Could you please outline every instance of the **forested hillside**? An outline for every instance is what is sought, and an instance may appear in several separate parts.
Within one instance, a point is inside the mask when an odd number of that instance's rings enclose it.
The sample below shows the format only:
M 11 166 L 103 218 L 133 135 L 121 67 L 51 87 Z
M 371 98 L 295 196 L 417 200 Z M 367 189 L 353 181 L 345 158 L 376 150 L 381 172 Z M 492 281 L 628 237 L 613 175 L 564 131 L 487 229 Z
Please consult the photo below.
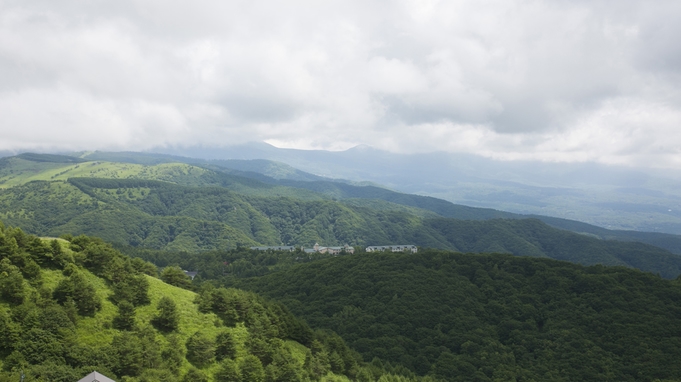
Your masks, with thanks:
M 313 331 L 281 305 L 244 291 L 206 286 L 198 294 L 166 283 L 156 278 L 157 268 L 149 263 L 123 256 L 101 240 L 82 236 L 59 239 L 42 239 L 0 225 L 0 381 L 17 381 L 23 370 L 27 381 L 74 382 L 94 370 L 121 381 L 260 381 L 342 381 L 346 380 L 373 381 L 384 375 L 400 371 L 388 366 L 366 364 L 334 333 Z M 161 279 L 178 286 L 191 287 L 190 279 L 178 268 L 168 267 L 161 274 Z M 403 369 L 402 381 L 417 381 Z
M 451 381 L 533 380 L 538 381 L 632 381 L 681 380 L 681 279 L 667 281 L 653 275 L 621 267 L 584 267 L 554 260 L 494 255 L 457 254 L 439 251 L 427 251 L 419 254 L 357 254 L 337 257 L 299 265 L 257 278 L 225 278 L 222 282 L 259 292 L 283 302 L 293 312 L 305 318 L 312 326 L 333 329 L 368 359 L 377 357 L 385 361 L 398 362 L 421 375 L 432 375 Z
M 316 242 L 332 245 L 348 244 L 362 247 L 373 244 L 412 243 L 420 246 L 462 251 L 503 252 L 519 255 L 556 258 L 586 264 L 626 265 L 672 277 L 681 273 L 681 257 L 648 245 L 599 240 L 594 238 L 552 228 L 536 220 L 504 220 L 466 221 L 450 219 L 425 219 L 404 211 L 360 207 L 329 200 L 307 201 L 283 197 L 269 198 L 240 195 L 224 188 L 180 186 L 165 182 L 130 179 L 71 178 L 68 182 L 33 182 L 0 192 L 0 204 L 5 212 L 3 217 L 11 224 L 20 226 L 32 232 L 43 232 L 55 236 L 70 233 L 86 233 L 120 244 L 178 251 L 215 250 L 262 244 L 312 245 Z
M 272 186 L 284 186 L 295 189 L 303 195 L 310 190 L 325 196 L 339 199 L 361 201 L 364 206 L 382 207 L 386 205 L 377 202 L 388 202 L 394 209 L 396 205 L 412 207 L 411 212 L 420 215 L 432 213 L 442 217 L 469 220 L 482 220 L 498 218 L 523 219 L 529 217 L 536 218 L 554 227 L 579 233 L 586 233 L 602 239 L 643 242 L 669 250 L 673 253 L 681 255 L 681 236 L 656 232 L 644 232 L 607 229 L 578 221 L 539 215 L 524 215 L 485 208 L 475 208 L 453 203 L 440 199 L 397 192 L 370 184 L 360 187 L 350 182 L 324 178 L 300 171 L 282 163 L 264 160 L 205 160 L 160 154 L 126 152 L 122 153 L 102 152 L 94 152 L 81 155 L 88 160 L 101 160 L 105 161 L 144 164 L 177 163 L 186 163 L 244 178 L 250 178 Z

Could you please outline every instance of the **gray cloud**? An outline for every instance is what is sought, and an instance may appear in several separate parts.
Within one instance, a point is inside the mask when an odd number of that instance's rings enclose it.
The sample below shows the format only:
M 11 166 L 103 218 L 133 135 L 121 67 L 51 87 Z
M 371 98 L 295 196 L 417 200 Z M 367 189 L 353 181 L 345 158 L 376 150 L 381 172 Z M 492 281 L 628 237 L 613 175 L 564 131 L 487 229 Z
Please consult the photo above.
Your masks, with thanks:
M 583 161 L 681 167 L 681 49 L 676 41 L 681 32 L 681 6 L 675 1 L 492 1 L 308 2 L 132 1 L 4 1 L 0 3 L 0 150 L 35 149 L 144 149 L 156 146 L 232 144 L 260 140 L 288 147 L 344 149 L 360 143 L 403 152 L 443 150 L 475 153 L 496 158 L 559 161 Z

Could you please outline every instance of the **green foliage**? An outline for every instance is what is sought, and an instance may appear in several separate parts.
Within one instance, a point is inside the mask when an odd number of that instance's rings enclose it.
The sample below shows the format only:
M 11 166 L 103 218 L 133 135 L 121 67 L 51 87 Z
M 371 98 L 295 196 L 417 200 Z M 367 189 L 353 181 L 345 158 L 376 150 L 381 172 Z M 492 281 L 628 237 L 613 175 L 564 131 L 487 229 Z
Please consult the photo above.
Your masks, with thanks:
M 152 324 L 159 330 L 166 332 L 176 331 L 179 325 L 180 316 L 175 303 L 174 300 L 168 297 L 162 297 L 157 306 L 158 314 L 152 319 Z
M 293 355 L 289 350 L 281 346 L 276 347 L 272 358 L 272 362 L 265 367 L 266 380 L 271 381 L 297 381 L 304 380 L 303 376 L 307 374 L 306 370 L 295 367 L 296 363 Z
M 125 330 L 130 331 L 135 330 L 136 326 L 135 315 L 135 309 L 134 305 L 125 300 L 118 303 L 118 314 L 114 318 L 112 324 L 114 328 L 121 330 Z
M 264 382 L 265 378 L 265 374 L 264 369 L 260 360 L 256 357 L 252 355 L 248 355 L 241 359 L 238 365 L 239 372 L 242 382 Z
M 70 300 L 74 302 L 79 314 L 85 316 L 93 316 L 97 311 L 101 309 L 102 304 L 100 299 L 97 295 L 94 287 L 84 276 L 81 272 L 76 271 L 66 278 L 65 278 L 58 284 L 53 293 L 54 299 L 61 304 L 65 304 Z
M 117 375 L 124 376 L 135 376 L 140 374 L 144 368 L 145 364 L 144 353 L 144 349 L 140 339 L 135 333 L 122 332 L 114 336 L 111 345 L 111 354 L 114 361 L 114 366 L 113 370 Z
M 172 372 L 177 375 L 179 372 L 185 358 L 184 347 L 177 335 L 168 335 L 168 343 L 166 347 L 162 351 L 161 356 L 163 360 L 164 367 Z
M 107 277 L 110 281 L 115 281 L 116 273 L 123 265 L 115 264 L 116 260 L 119 260 L 117 252 L 109 245 L 97 240 L 90 240 L 89 238 L 79 237 L 74 239 L 73 243 L 83 249 L 83 254 L 85 255 L 84 266 L 92 272 L 98 275 Z
M 458 250 L 464 252 L 497 252 L 536 257 L 547 257 L 587 265 L 601 264 L 606 265 L 621 265 L 661 274 L 664 278 L 672 278 L 681 273 L 681 257 L 655 247 L 646 244 L 631 242 L 601 240 L 591 237 L 553 228 L 536 219 L 473 221 L 468 222 L 450 219 L 431 219 L 425 223 L 437 231 Z
M 17 350 L 21 353 L 26 361 L 33 364 L 38 364 L 49 360 L 58 363 L 64 363 L 64 346 L 57 336 L 45 330 L 37 328 L 31 328 L 23 333 L 18 344 L 16 346 Z
M 149 304 L 150 300 L 148 294 L 149 284 L 144 274 L 124 273 L 120 280 L 120 282 L 113 284 L 112 288 L 115 293 L 110 297 L 114 302 L 123 301 L 130 301 L 135 306 L 140 306 Z
M 17 343 L 21 332 L 21 329 L 18 324 L 12 321 L 10 316 L 3 310 L 0 310 L 0 354 L 6 355 L 12 351 Z
M 132 268 L 137 270 L 142 273 L 154 277 L 158 277 L 158 271 L 156 266 L 150 262 L 146 262 L 139 258 L 131 258 L 131 264 Z
M 24 299 L 25 295 L 24 280 L 19 268 L 12 264 L 9 259 L 5 258 L 0 261 L 0 297 L 13 304 L 20 304 Z
M 241 376 L 237 367 L 236 362 L 231 359 L 223 359 L 220 363 L 218 370 L 215 373 L 213 377 L 216 382 L 228 382 L 241 381 Z
M 292 315 L 289 311 L 280 305 L 263 300 L 259 295 L 235 289 L 215 288 L 208 287 L 203 289 L 197 297 L 196 302 L 203 311 L 212 312 L 219 316 L 226 326 L 233 326 L 238 322 L 244 322 L 251 332 L 251 337 L 260 340 L 274 338 L 295 340 L 303 344 L 310 344 L 312 337 L 312 332 L 310 328 Z
M 199 331 L 190 336 L 185 345 L 187 350 L 187 360 L 200 369 L 205 367 L 214 361 L 215 351 L 215 343 L 206 335 Z
M 58 305 L 50 301 L 41 309 L 40 325 L 41 329 L 45 330 L 59 337 L 65 338 L 73 334 L 75 327 L 74 323 L 69 316 L 65 309 Z
M 115 304 L 125 300 L 136 306 L 146 305 L 150 302 L 148 294 L 149 284 L 145 277 L 137 266 L 146 264 L 140 260 L 136 261 L 122 255 L 110 245 L 101 240 L 84 236 L 79 236 L 71 239 L 71 249 L 78 251 L 78 258 L 88 270 L 106 279 L 111 285 L 114 293 L 109 297 Z M 65 273 L 72 273 L 73 266 L 67 265 L 64 270 Z
M 14 351 L 4 359 L 3 366 L 3 371 L 19 371 L 25 369 L 29 364 L 25 359 L 22 353 L 18 351 Z
M 216 346 L 215 355 L 217 360 L 220 361 L 227 358 L 230 359 L 235 359 L 237 354 L 236 342 L 231 332 L 227 331 L 222 331 L 217 335 L 216 340 Z
M 208 378 L 206 374 L 202 371 L 193 367 L 192 367 L 186 373 L 181 380 L 181 382 L 208 382 Z M 238 381 L 238 379 L 220 379 L 216 373 L 215 380 L 218 381 Z
M 172 372 L 168 370 L 152 369 L 145 369 L 139 377 L 132 379 L 128 379 L 128 381 L 141 382 L 154 382 L 158 381 L 171 382 L 177 382 L 178 378 Z

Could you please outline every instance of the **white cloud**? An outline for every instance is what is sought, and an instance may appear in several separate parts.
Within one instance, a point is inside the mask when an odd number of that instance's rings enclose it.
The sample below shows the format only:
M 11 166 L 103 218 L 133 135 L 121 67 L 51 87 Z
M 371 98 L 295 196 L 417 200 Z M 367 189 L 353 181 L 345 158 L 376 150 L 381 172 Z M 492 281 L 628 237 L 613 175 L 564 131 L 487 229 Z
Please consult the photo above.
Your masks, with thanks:
M 29 0 L 0 2 L 0 149 L 144 149 L 159 145 L 230 144 L 261 140 L 290 147 L 343 149 L 359 143 L 405 152 L 443 150 L 475 153 L 505 159 L 528 159 L 680 166 L 681 50 L 675 40 L 681 32 L 681 6 L 676 1 L 588 1 L 505 1 L 295 2 L 141 1 L 96 2 Z

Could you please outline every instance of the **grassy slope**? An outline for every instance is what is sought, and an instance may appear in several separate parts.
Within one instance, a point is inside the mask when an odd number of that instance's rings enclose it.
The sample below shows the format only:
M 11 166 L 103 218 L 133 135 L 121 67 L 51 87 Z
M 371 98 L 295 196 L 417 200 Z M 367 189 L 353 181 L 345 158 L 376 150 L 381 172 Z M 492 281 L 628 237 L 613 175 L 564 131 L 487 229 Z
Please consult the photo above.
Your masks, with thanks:
M 181 318 L 178 331 L 172 333 L 179 338 L 181 343 L 185 343 L 188 338 L 196 332 L 201 331 L 213 339 L 220 331 L 230 331 L 237 343 L 237 358 L 248 354 L 245 345 L 248 335 L 248 329 L 241 323 L 232 328 L 223 326 L 219 318 L 213 313 L 200 313 L 194 301 L 196 293 L 167 284 L 158 279 L 146 276 L 149 283 L 150 304 L 136 308 L 136 320 L 138 325 L 146 325 L 157 314 L 156 306 L 161 297 L 171 297 L 176 304 Z M 109 301 L 108 297 L 111 293 L 104 280 L 85 270 L 81 270 L 88 280 L 95 288 L 102 302 L 102 309 L 93 317 L 80 317 L 76 330 L 77 342 L 97 348 L 102 348 L 110 343 L 118 330 L 111 328 L 111 323 L 117 312 L 115 305 Z M 53 290 L 64 277 L 61 271 L 56 270 L 42 269 L 41 276 L 43 286 Z M 285 344 L 292 352 L 295 359 L 302 365 L 305 359 L 305 355 L 308 350 L 304 345 L 288 339 Z M 167 337 L 156 331 L 156 339 L 162 348 L 168 345 Z M 347 381 L 347 377 L 330 374 L 328 378 L 335 381 Z M 211 367 L 203 370 L 210 375 L 217 370 L 220 364 L 214 363 Z M 180 374 L 184 374 L 191 366 L 185 358 Z M 0 302 L 0 309 L 9 309 L 6 303 Z
M 262 174 L 275 179 L 286 179 L 312 181 L 313 180 L 324 180 L 325 178 L 301 171 L 286 164 L 279 162 L 267 160 L 207 160 L 178 156 L 159 154 L 132 152 L 105 152 L 97 151 L 78 154 L 79 158 L 91 161 L 98 160 L 102 161 L 130 163 L 152 165 L 163 163 L 184 163 L 215 168 L 235 170 L 241 172 L 248 172 Z
M 196 293 L 169 285 L 155 278 L 147 276 L 150 285 L 149 292 L 151 304 L 137 308 L 136 317 L 138 325 L 144 325 L 150 321 L 156 313 L 156 305 L 163 296 L 171 297 L 175 302 L 181 317 L 179 329 L 176 333 L 183 343 L 194 333 L 200 330 L 210 336 L 215 337 L 219 331 L 225 330 L 231 331 L 237 342 L 238 350 L 241 355 L 245 354 L 244 345 L 247 335 L 247 329 L 241 324 L 234 328 L 226 328 L 221 326 L 219 318 L 213 313 L 205 314 L 198 311 L 197 306 L 193 303 Z M 85 270 L 81 270 L 95 287 L 102 302 L 102 309 L 93 317 L 81 317 L 77 326 L 77 337 L 79 342 L 96 348 L 110 344 L 114 336 L 118 331 L 112 328 L 110 324 L 117 313 L 117 308 L 107 299 L 111 292 L 103 280 Z M 53 289 L 64 277 L 59 270 L 43 270 L 42 275 L 44 286 Z M 167 338 L 157 331 L 156 339 L 162 347 L 167 345 Z M 191 366 L 185 359 L 183 366 L 183 373 Z
M 0 189 L 20 186 L 33 181 L 65 181 L 70 178 L 144 179 L 149 180 L 155 180 L 190 186 L 219 186 L 244 194 L 266 197 L 273 196 L 286 196 L 309 200 L 321 200 L 327 198 L 320 194 L 306 190 L 300 190 L 285 186 L 267 184 L 248 178 L 213 170 L 184 163 L 162 163 L 149 165 L 121 162 L 91 161 L 75 163 L 39 161 L 29 160 L 21 157 L 0 158 Z
M 9 163 L 0 172 L 0 187 L 7 188 L 38 180 L 46 181 L 59 180 L 65 181 L 69 178 L 78 177 L 110 178 L 117 179 L 131 178 L 161 180 L 176 183 L 188 183 L 192 181 L 196 183 L 208 170 L 190 165 L 177 163 L 171 164 L 162 164 L 151 166 L 124 163 L 102 162 L 98 161 L 77 163 L 62 163 L 36 162 L 14 157 L 5 159 Z

